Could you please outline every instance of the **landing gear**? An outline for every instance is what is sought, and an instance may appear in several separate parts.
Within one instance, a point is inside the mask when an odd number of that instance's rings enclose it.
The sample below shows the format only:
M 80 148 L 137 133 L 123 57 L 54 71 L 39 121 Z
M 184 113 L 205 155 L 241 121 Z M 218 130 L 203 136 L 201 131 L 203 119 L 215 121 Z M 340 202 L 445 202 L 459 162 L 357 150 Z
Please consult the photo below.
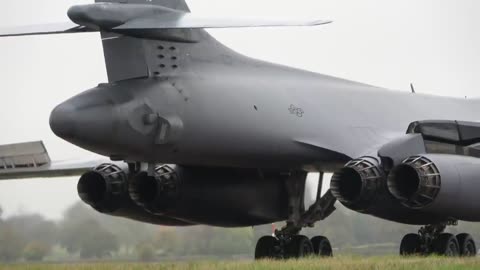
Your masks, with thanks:
M 433 251 L 435 254 L 447 256 L 451 257 L 454 256 L 458 256 L 459 254 L 459 246 L 458 242 L 456 238 L 453 234 L 447 233 L 441 233 L 433 242 Z
M 477 252 L 475 243 L 471 235 L 464 233 L 455 236 L 452 234 L 443 232 L 447 225 L 457 225 L 457 221 L 453 221 L 445 223 L 425 226 L 420 229 L 418 234 L 406 234 L 402 240 L 400 247 L 400 254 L 405 256 L 410 255 L 426 255 L 435 254 L 445 256 L 475 256 Z
M 330 257 L 333 255 L 331 245 L 328 239 L 322 236 L 317 236 L 310 239 L 308 237 L 301 235 L 294 235 L 287 241 L 282 241 L 272 236 L 264 236 L 258 240 L 255 251 L 255 259 L 295 259 L 315 255 L 322 257 Z
M 473 238 L 470 234 L 465 233 L 461 233 L 456 236 L 459 246 L 459 252 L 460 256 L 471 257 L 469 256 L 474 256 L 477 254 L 477 250 L 475 242 Z
M 275 236 L 264 236 L 258 240 L 255 252 L 255 259 L 289 259 L 300 258 L 313 255 L 325 257 L 333 255 L 331 244 L 327 238 L 323 236 L 317 236 L 310 239 L 307 237 L 299 234 L 303 227 L 313 227 L 316 222 L 324 219 L 331 215 L 335 209 L 334 205 L 336 201 L 335 197 L 331 193 L 329 189 L 322 198 L 321 193 L 323 178 L 323 172 L 320 176 L 315 203 L 305 212 L 303 201 L 305 185 L 306 173 L 302 172 L 293 172 L 286 180 L 287 191 L 289 196 L 289 218 L 286 225 L 280 230 L 275 230 Z
M 312 243 L 308 237 L 301 235 L 295 235 L 291 237 L 290 242 L 286 245 L 285 250 L 285 257 L 288 258 L 300 258 L 310 256 L 313 252 L 313 247 Z
M 326 237 L 322 236 L 316 236 L 311 239 L 314 251 L 314 254 L 323 257 L 332 257 L 333 255 L 333 251 L 331 245 L 329 241 Z
M 400 254 L 405 256 L 412 255 L 421 254 L 422 246 L 422 242 L 420 235 L 416 234 L 408 234 L 403 237 L 403 238 L 401 242 L 400 249 Z
M 262 236 L 258 241 L 255 250 L 255 259 L 273 259 L 278 257 L 278 248 L 280 244 L 278 239 L 272 236 Z

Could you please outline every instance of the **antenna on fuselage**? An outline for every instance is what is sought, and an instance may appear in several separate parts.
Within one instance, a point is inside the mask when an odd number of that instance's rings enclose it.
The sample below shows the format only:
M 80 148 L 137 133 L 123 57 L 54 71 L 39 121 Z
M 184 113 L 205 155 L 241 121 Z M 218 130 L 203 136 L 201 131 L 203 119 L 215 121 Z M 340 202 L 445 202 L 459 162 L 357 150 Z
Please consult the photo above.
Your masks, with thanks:
M 416 94 L 414 93 L 416 93 L 413 83 L 410 83 L 410 86 L 412 93 Z

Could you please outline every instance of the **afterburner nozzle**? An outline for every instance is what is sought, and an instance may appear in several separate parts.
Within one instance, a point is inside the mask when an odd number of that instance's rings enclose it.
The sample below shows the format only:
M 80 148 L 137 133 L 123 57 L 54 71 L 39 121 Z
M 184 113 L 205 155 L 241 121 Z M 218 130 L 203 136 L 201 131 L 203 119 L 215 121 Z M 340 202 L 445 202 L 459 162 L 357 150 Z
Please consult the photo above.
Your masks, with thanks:
M 440 191 L 441 185 L 441 176 L 436 164 L 431 160 L 424 156 L 412 156 L 407 159 L 401 164 L 392 169 L 387 179 L 388 188 L 391 194 L 398 199 L 405 205 L 410 208 L 419 209 L 424 207 L 434 202 Z
M 331 181 L 331 189 L 332 193 L 340 202 L 349 207 L 359 210 L 364 210 L 369 207 L 384 183 L 385 181 L 385 177 L 383 171 L 380 167 L 379 163 L 375 158 L 369 157 L 364 157 L 350 161 L 346 166 L 333 174 Z

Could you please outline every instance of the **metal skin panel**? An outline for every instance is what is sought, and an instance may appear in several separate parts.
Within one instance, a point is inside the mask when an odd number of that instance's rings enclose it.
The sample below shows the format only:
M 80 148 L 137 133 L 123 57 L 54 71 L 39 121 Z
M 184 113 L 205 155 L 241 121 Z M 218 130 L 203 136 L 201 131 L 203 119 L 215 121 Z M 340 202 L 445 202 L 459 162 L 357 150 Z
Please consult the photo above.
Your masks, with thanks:
M 425 144 L 421 134 L 407 134 L 388 143 L 381 147 L 378 151 L 378 156 L 382 158 L 383 167 L 388 166 L 388 169 L 390 169 L 394 166 L 400 164 L 405 158 L 410 156 L 419 154 L 426 153 Z
M 112 82 L 134 78 L 144 77 L 148 76 L 148 67 L 145 60 L 145 55 L 143 43 L 148 41 L 146 41 L 126 36 L 121 36 L 117 34 L 105 32 L 102 32 L 101 34 L 108 79 Z M 118 57 L 120 55 L 123 57 Z
M 361 213 L 370 215 L 382 219 L 409 225 L 420 225 L 440 223 L 448 220 L 449 216 L 444 215 L 442 212 L 433 212 L 407 208 L 401 204 L 398 199 L 394 198 L 386 189 L 383 192 L 378 194 L 374 201 L 372 201 L 372 206 L 368 209 L 361 211 L 356 211 Z M 349 208 L 354 211 L 357 210 Z

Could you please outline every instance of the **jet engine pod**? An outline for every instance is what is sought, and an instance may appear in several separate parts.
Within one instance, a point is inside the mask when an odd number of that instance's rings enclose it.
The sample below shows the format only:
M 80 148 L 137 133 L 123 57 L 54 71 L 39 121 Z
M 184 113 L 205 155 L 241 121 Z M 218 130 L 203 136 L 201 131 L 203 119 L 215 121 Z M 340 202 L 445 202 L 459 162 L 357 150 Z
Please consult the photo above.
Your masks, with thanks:
M 80 197 L 84 202 L 90 205 L 99 212 L 110 213 L 118 209 L 125 200 L 125 196 L 128 196 L 128 187 L 127 174 L 119 166 L 112 164 L 101 164 L 92 170 L 82 175 L 77 185 L 77 190 Z
M 387 180 L 388 190 L 407 207 L 429 213 L 434 213 L 446 217 L 460 220 L 475 221 L 480 221 L 480 197 L 478 193 L 480 189 L 480 183 L 479 179 L 480 171 L 480 159 L 473 157 L 457 155 L 441 154 L 427 154 L 409 157 L 403 163 L 395 167 L 390 173 Z
M 441 186 L 441 175 L 436 165 L 428 158 L 424 156 L 414 156 L 407 159 L 393 169 L 390 174 L 387 182 L 388 188 L 392 195 L 401 200 L 405 206 L 412 208 L 422 208 L 432 203 L 438 196 Z
M 258 169 L 247 169 L 215 167 L 191 167 L 175 165 L 158 165 L 151 177 L 145 172 L 141 173 L 132 179 L 129 190 L 132 200 L 151 214 L 162 215 L 193 223 L 224 227 L 239 227 L 264 224 L 285 220 L 288 216 L 288 197 L 283 179 L 284 175 L 277 171 L 260 173 Z
M 91 206 L 96 210 L 102 213 L 148 223 L 169 226 L 185 226 L 194 225 L 192 223 L 165 216 L 151 214 L 144 209 L 133 202 L 129 195 L 128 188 L 128 177 L 127 168 L 123 169 L 115 164 L 101 164 L 92 170 L 82 175 L 77 186 L 79 196 L 83 201 Z
M 175 165 L 160 165 L 155 168 L 154 176 L 149 176 L 146 172 L 142 172 L 132 179 L 129 189 L 130 196 L 133 201 L 150 212 L 157 213 L 163 212 L 172 207 L 178 195 L 179 183 L 179 179 Z
M 383 170 L 376 159 L 372 157 L 363 157 L 349 162 L 340 170 L 334 173 L 331 180 L 331 189 L 332 193 L 341 203 L 350 208 L 359 211 L 367 209 L 371 204 L 379 192 L 385 184 L 385 178 Z

